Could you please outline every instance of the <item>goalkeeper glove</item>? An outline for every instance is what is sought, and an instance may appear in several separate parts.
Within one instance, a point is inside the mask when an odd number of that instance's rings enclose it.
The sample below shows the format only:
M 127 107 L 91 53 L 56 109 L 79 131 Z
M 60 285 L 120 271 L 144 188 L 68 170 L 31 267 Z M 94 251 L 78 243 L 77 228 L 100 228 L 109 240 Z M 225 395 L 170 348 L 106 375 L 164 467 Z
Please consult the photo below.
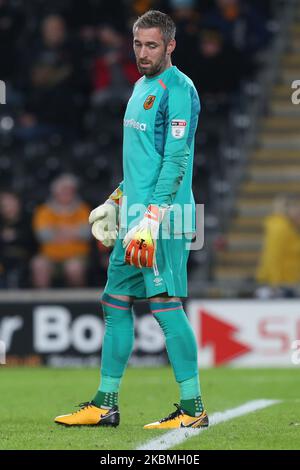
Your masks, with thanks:
M 92 224 L 92 233 L 95 238 L 101 242 L 104 246 L 109 247 L 114 246 L 117 236 L 118 232 L 118 222 L 120 201 L 122 196 L 122 190 L 118 187 L 109 197 L 105 202 L 105 203 L 92 210 L 89 216 L 89 223 Z
M 145 213 L 143 218 L 139 224 L 131 229 L 126 235 L 123 241 L 123 246 L 125 249 L 125 263 L 141 268 L 144 267 L 152 267 L 157 276 L 158 272 L 156 260 L 156 241 L 158 237 L 160 221 L 162 221 L 166 208 L 161 208 L 155 205 L 149 205 Z

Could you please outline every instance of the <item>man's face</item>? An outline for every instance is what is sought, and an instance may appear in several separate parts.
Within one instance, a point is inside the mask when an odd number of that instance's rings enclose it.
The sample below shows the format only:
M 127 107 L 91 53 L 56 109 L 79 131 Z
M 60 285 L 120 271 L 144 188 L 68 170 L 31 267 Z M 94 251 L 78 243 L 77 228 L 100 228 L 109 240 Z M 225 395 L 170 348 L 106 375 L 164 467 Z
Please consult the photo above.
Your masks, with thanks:
M 4 193 L 1 195 L 0 204 L 0 213 L 3 217 L 4 219 L 8 220 L 12 220 L 17 219 L 20 213 L 20 204 L 19 200 L 15 195 L 8 193 Z
M 52 46 L 58 46 L 64 42 L 66 34 L 66 29 L 65 24 L 63 18 L 57 15 L 49 15 L 44 21 L 42 27 L 42 33 L 44 41 L 47 45 Z
M 137 62 L 137 66 L 140 73 L 149 77 L 160 74 L 166 67 L 169 57 L 175 46 L 175 40 L 173 40 L 166 46 L 160 29 L 155 27 L 156 28 L 136 28 L 134 35 L 133 46 Z
M 55 200 L 60 204 L 63 205 L 68 205 L 73 203 L 76 197 L 76 186 L 73 184 L 69 182 L 64 182 L 62 181 L 56 186 L 53 192 Z

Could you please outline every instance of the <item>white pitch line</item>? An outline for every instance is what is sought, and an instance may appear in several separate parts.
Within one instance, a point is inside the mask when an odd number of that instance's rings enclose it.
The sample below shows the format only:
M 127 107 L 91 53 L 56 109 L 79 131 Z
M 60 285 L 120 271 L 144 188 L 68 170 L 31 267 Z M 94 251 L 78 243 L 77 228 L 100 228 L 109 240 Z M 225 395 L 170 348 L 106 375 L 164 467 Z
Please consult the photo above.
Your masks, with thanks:
M 159 437 L 152 439 L 139 447 L 135 450 L 166 450 L 180 444 L 189 438 L 196 436 L 210 428 L 203 428 L 195 429 L 190 428 L 186 429 L 177 429 L 167 432 Z M 248 402 L 238 407 L 220 412 L 216 412 L 209 417 L 210 427 L 218 424 L 247 414 L 267 407 L 281 402 L 278 400 L 271 400 L 261 399 Z

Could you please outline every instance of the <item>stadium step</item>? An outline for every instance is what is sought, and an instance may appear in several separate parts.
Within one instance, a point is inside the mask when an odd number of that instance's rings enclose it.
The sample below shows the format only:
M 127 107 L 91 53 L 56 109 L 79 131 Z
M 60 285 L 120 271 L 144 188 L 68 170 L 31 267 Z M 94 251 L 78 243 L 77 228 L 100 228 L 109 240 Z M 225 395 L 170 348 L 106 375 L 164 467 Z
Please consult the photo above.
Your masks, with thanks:
M 260 141 L 263 148 L 278 149 L 300 149 L 300 135 L 299 131 L 297 132 L 289 130 L 284 134 L 280 133 L 276 133 L 262 132 Z M 299 109 L 299 119 L 300 117 L 300 107 Z
M 289 30 L 293 37 L 297 36 L 300 40 L 300 26 L 299 22 L 295 23 L 290 27 L 290 30 Z
M 267 149 L 260 149 L 255 151 L 251 158 L 251 163 L 255 163 L 255 164 L 268 162 L 272 165 L 273 163 L 282 161 L 287 163 L 292 162 L 296 164 L 300 164 L 300 149 L 271 149 L 273 150 Z
M 221 267 L 231 266 L 234 267 L 251 267 L 255 269 L 258 263 L 259 257 L 259 251 L 241 251 L 235 250 L 237 251 L 231 251 L 221 252 L 217 254 L 218 261 L 218 265 Z
M 297 68 L 290 68 L 282 71 L 281 74 L 281 80 L 286 86 L 290 86 L 291 87 L 292 83 L 299 78 L 300 74 L 300 70 L 297 66 Z M 291 95 L 294 90 L 291 88 Z
M 287 163 L 283 160 L 279 160 L 281 161 L 276 161 L 272 164 L 271 162 L 261 162 L 258 164 L 257 162 L 249 164 L 248 167 L 248 172 L 251 176 L 252 172 L 254 174 L 257 172 L 262 172 L 262 173 L 267 171 L 274 172 L 275 175 L 278 172 L 285 173 L 294 172 L 298 172 L 300 168 L 300 160 L 298 165 L 293 162 L 289 162 Z
M 291 98 L 290 101 L 284 101 L 276 99 L 274 99 L 270 104 L 271 112 L 274 116 L 295 117 L 299 118 L 300 116 L 300 105 L 296 105 L 292 103 Z M 288 77 L 287 80 L 290 85 L 295 78 L 295 73 L 294 73 Z M 297 76 L 300 76 L 300 71 L 299 69 L 299 75 Z
M 290 50 L 295 53 L 299 53 L 300 51 L 300 38 L 299 38 L 296 36 L 294 36 L 291 41 L 290 46 Z
M 274 99 L 279 100 L 284 100 L 284 101 L 292 99 L 291 98 L 291 97 L 293 90 L 291 87 L 291 84 L 282 84 L 278 85 L 275 85 L 273 88 L 272 95 Z M 300 47 L 300 41 L 299 43 L 299 49 Z M 267 117 L 266 121 L 268 119 Z
M 282 61 L 281 62 L 282 67 L 289 68 L 293 68 L 295 67 L 299 69 L 300 67 L 300 59 L 299 55 L 292 52 L 293 53 L 286 53 L 283 57 Z
M 276 195 L 284 193 L 295 193 L 300 195 L 300 183 L 292 181 L 293 182 L 257 182 L 249 181 L 251 182 L 246 182 L 242 185 L 240 193 L 243 197 L 247 196 L 249 197 L 260 198 L 266 195 L 275 197 Z
M 291 63 L 287 66 L 283 66 L 282 64 L 282 74 L 283 78 L 284 76 L 289 74 L 293 74 L 293 78 L 290 83 L 290 85 L 293 81 L 298 79 L 300 75 L 299 76 L 300 66 L 300 61 L 296 61 L 292 62 L 291 60 Z M 291 89 L 292 91 L 292 88 Z
M 279 182 L 288 181 L 300 181 L 300 166 L 288 165 L 284 165 L 278 166 L 267 166 L 269 165 L 261 166 L 253 166 L 249 168 L 248 173 L 249 177 L 254 181 L 261 181 L 270 182 L 275 181 Z
M 228 281 L 232 281 L 239 282 L 243 280 L 253 279 L 255 276 L 255 269 L 252 267 L 217 267 L 214 274 L 215 280 L 221 282 Z
M 239 233 L 235 233 L 230 230 L 227 235 L 226 238 L 228 249 L 233 250 L 243 250 L 247 251 L 260 250 L 262 245 L 262 239 L 261 234 L 251 233 L 245 233 L 247 234 Z
M 256 232 L 261 231 L 263 227 L 264 215 L 260 215 L 262 216 L 239 216 L 234 218 L 232 222 L 231 229 L 231 231 L 237 232 L 240 231 L 246 231 L 247 233 L 252 232 Z
M 263 120 L 262 127 L 263 131 L 269 133 L 273 132 L 277 134 L 280 133 L 286 135 L 286 133 L 291 133 L 293 134 L 299 132 L 300 124 L 299 119 L 292 117 L 271 116 Z
M 273 197 L 258 199 L 253 200 L 249 199 L 243 199 L 241 198 L 237 201 L 236 208 L 237 213 L 241 216 L 266 216 L 271 213 L 272 209 Z
M 252 161 L 252 159 L 251 158 L 251 162 L 248 166 L 248 168 L 249 172 L 254 171 L 263 171 L 269 169 L 274 169 L 274 171 L 286 169 L 290 171 L 294 171 L 291 169 L 295 169 L 299 170 L 300 161 L 299 157 L 299 162 L 295 161 L 291 161 L 286 159 L 285 160 L 283 155 L 281 159 L 274 159 L 273 162 L 264 160 Z

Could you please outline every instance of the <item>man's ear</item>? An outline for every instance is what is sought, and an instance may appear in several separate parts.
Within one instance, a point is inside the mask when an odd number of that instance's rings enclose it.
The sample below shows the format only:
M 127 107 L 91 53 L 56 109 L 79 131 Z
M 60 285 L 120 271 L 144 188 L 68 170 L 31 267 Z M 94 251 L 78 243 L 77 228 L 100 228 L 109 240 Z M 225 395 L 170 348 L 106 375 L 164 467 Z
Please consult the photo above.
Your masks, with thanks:
M 174 39 L 172 39 L 167 46 L 167 54 L 171 55 L 174 50 L 176 46 L 176 40 Z

